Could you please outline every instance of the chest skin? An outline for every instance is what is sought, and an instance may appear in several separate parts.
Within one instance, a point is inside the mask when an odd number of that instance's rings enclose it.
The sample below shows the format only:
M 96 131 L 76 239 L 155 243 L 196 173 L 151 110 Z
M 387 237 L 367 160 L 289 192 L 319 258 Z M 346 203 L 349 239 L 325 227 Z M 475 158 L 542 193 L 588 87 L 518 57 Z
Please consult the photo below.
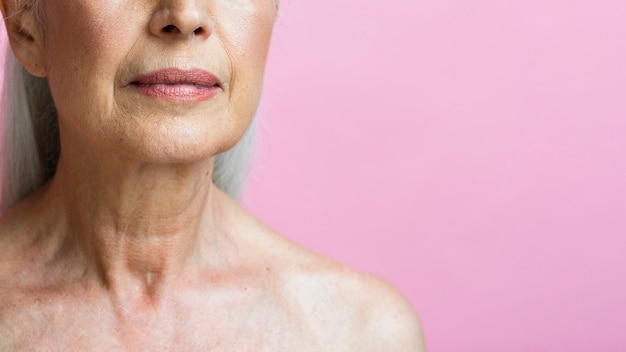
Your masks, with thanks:
M 136 306 L 113 303 L 110 299 L 87 293 L 80 295 L 28 293 L 3 295 L 3 308 L 0 314 L 0 351 L 270 351 L 353 351 L 344 335 L 345 323 L 322 314 L 318 316 L 307 308 L 266 290 L 256 289 L 222 290 L 208 295 L 200 295 L 181 292 L 171 299 L 161 302 L 158 307 Z

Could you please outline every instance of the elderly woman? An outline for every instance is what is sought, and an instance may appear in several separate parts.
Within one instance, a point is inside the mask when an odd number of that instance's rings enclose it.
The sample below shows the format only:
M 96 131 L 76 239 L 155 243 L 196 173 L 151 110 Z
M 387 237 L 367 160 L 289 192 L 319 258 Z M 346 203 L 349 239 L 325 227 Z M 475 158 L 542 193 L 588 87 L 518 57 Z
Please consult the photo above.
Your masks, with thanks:
M 11 48 L 7 73 L 3 192 L 4 214 L 0 223 L 0 351 L 422 351 L 424 347 L 418 322 L 409 304 L 389 285 L 302 249 L 261 224 L 230 198 L 236 195 L 247 136 L 260 96 L 265 62 L 277 9 L 273 0 L 0 0 Z

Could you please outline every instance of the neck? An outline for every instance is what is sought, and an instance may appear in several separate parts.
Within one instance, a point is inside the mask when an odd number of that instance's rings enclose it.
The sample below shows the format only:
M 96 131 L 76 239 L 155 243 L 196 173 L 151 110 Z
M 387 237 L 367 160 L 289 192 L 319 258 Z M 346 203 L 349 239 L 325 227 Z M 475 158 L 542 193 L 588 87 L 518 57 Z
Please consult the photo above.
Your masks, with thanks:
M 201 240 L 216 233 L 217 226 L 214 215 L 214 192 L 211 180 L 213 160 L 209 159 L 192 164 L 178 165 L 133 164 L 115 160 L 98 160 L 97 164 L 83 160 L 79 163 L 61 158 L 56 175 L 50 187 L 50 193 L 57 195 L 61 202 L 66 222 L 66 238 L 64 247 L 77 249 L 88 265 L 98 273 L 102 283 L 116 295 L 121 297 L 153 295 L 188 270 L 196 253 Z

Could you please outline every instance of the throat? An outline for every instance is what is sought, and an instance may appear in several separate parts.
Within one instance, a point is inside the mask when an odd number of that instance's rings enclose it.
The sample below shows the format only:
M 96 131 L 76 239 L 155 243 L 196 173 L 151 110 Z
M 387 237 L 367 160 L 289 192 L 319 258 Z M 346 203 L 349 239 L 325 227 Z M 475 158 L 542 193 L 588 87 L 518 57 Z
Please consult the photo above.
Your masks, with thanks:
M 175 287 L 182 278 L 191 276 L 202 263 L 200 254 L 202 245 L 211 249 L 227 224 L 222 219 L 222 194 L 211 183 L 213 159 L 186 165 L 135 164 L 113 158 L 100 159 L 102 165 L 91 165 L 89 160 L 66 159 L 62 156 L 48 191 L 49 198 L 55 201 L 62 234 L 67 248 L 73 252 L 87 272 L 94 273 L 102 287 L 118 300 L 156 300 L 170 287 Z
M 196 232 L 146 236 L 138 237 L 125 235 L 116 237 L 115 240 L 111 240 L 111 236 L 103 236 L 92 239 L 101 241 L 94 246 L 95 252 L 92 256 L 93 263 L 99 270 L 103 285 L 114 295 L 127 298 L 136 297 L 156 298 L 168 287 L 176 286 L 179 280 L 194 271 L 199 262 L 198 249 L 202 242 Z
M 125 311 L 131 312 L 148 311 L 156 309 L 160 306 L 162 299 L 171 289 L 179 286 L 178 282 L 182 275 L 182 270 L 174 270 L 155 272 L 133 272 L 126 268 L 122 270 L 116 270 L 110 269 L 101 273 L 101 282 L 105 290 L 114 303 Z

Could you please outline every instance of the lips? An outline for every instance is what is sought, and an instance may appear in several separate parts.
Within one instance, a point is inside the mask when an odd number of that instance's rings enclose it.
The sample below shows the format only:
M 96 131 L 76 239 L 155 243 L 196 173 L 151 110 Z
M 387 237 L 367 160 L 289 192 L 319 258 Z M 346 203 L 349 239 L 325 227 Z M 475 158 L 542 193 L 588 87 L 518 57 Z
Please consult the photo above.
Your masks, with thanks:
M 173 102 L 198 102 L 210 99 L 222 90 L 221 84 L 217 76 L 207 71 L 199 69 L 182 70 L 175 68 L 166 68 L 149 72 L 136 77 L 130 82 L 129 86 L 141 93 L 151 98 Z

